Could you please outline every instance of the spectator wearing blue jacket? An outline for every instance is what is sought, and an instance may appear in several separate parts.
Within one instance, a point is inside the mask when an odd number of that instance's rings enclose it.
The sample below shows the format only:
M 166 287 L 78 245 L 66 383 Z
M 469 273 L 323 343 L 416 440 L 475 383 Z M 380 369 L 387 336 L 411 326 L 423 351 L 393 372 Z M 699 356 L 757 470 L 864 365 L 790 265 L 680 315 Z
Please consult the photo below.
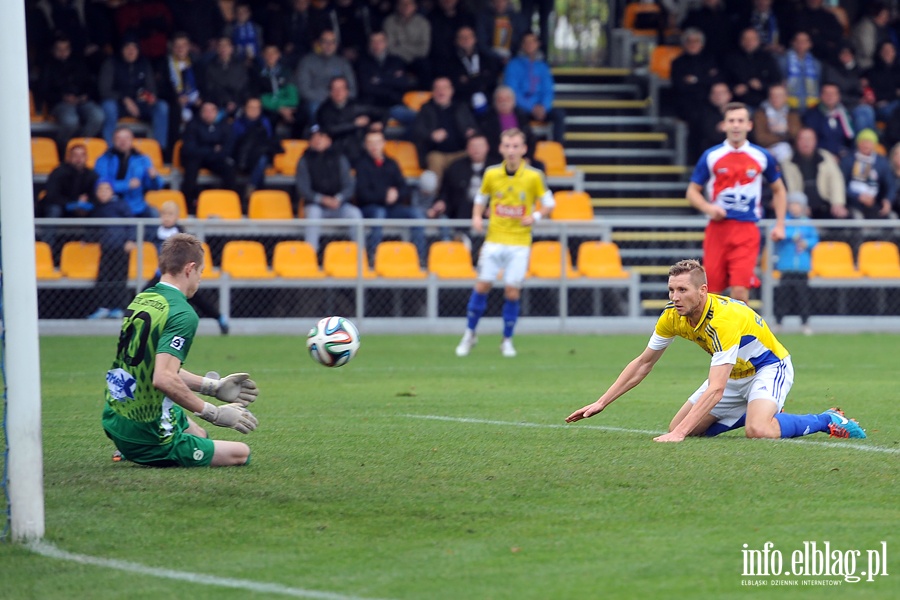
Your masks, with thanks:
M 144 197 L 146 191 L 161 189 L 165 183 L 154 166 L 150 158 L 134 149 L 134 135 L 130 129 L 123 126 L 116 129 L 113 135 L 112 147 L 97 159 L 94 169 L 98 174 L 99 179 L 112 182 L 112 187 L 115 193 L 126 202 L 134 217 L 151 218 L 158 217 L 159 213 L 155 208 L 147 204 Z
M 553 108 L 554 94 L 554 81 L 550 67 L 540 54 L 540 39 L 535 33 L 526 33 L 522 38 L 520 54 L 509 62 L 504 72 L 504 83 L 515 91 L 517 107 L 527 111 L 533 120 L 543 123 L 552 123 L 552 139 L 560 143 L 564 140 L 565 128 L 565 114 L 562 109 Z
M 780 330 L 783 317 L 788 314 L 799 314 L 801 321 L 803 333 L 811 336 L 812 331 L 808 323 L 811 310 L 810 293 L 808 282 L 808 275 L 811 268 L 811 250 L 819 242 L 819 236 L 815 227 L 810 224 L 808 202 L 807 196 L 802 192 L 792 192 L 787 195 L 787 205 L 785 239 L 778 242 L 775 249 L 776 253 L 775 269 L 780 272 L 780 280 L 775 292 L 774 313 L 777 325 L 776 329 Z
M 128 257 L 130 251 L 136 248 L 134 237 L 134 228 L 127 225 L 108 225 L 102 229 L 98 240 L 101 246 L 101 256 L 96 283 L 94 290 L 98 308 L 86 318 L 93 320 L 104 318 L 120 319 L 124 316 L 123 309 L 128 301 L 127 294 Z M 114 192 L 114 181 L 100 177 L 94 192 L 94 204 L 89 216 L 93 218 L 110 219 L 131 218 L 131 213 L 127 203 L 117 197 Z

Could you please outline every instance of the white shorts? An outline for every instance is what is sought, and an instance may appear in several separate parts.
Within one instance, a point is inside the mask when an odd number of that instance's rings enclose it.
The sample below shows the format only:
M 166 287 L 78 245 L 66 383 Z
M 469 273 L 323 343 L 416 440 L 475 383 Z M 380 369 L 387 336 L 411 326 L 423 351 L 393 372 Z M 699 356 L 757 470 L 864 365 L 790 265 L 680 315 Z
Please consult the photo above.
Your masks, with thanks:
M 502 269 L 504 275 L 503 280 L 505 286 L 520 288 L 524 281 L 528 266 L 530 253 L 530 246 L 523 246 L 509 245 L 489 242 L 485 242 L 481 248 L 478 261 L 478 281 L 495 282 Z
M 743 415 L 747 412 L 747 403 L 760 399 L 769 400 L 777 405 L 777 412 L 783 408 L 788 394 L 793 384 L 794 372 L 790 355 L 778 363 L 766 366 L 753 376 L 740 379 L 729 379 L 722 398 L 713 408 L 710 414 L 717 418 L 718 422 L 726 426 L 731 426 Z M 707 380 L 690 396 L 689 401 L 694 405 L 709 386 L 709 381 Z

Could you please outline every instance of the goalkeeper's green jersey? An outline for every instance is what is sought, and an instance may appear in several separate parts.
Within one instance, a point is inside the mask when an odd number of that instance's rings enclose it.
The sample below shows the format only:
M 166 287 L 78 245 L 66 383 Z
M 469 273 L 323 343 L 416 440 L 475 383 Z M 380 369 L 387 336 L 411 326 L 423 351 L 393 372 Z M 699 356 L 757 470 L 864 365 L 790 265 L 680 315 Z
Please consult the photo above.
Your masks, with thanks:
M 182 431 L 187 425 L 181 408 L 152 385 L 156 353 L 171 354 L 184 363 L 190 348 L 199 323 L 198 316 L 181 291 L 167 283 L 159 283 L 137 295 L 126 310 L 118 342 L 115 360 L 107 373 L 106 402 L 103 414 L 103 427 L 118 438 L 137 443 L 161 444 L 169 442 L 174 433 Z

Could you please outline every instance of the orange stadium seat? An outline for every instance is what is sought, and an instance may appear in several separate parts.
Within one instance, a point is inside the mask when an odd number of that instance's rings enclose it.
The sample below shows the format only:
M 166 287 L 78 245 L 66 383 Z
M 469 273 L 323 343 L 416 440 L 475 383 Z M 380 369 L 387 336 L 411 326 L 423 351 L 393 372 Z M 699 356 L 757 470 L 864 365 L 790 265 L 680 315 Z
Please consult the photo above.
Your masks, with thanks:
M 60 163 L 56 142 L 49 138 L 37 137 L 31 139 L 31 149 L 33 164 L 33 173 L 37 175 L 47 175 L 55 169 Z
M 623 269 L 618 246 L 614 243 L 601 241 L 586 241 L 579 245 L 577 261 L 577 269 L 583 276 L 593 278 L 618 279 L 624 279 L 630 276 L 628 272 Z
M 444 279 L 474 279 L 478 274 L 473 266 L 471 253 L 461 241 L 438 241 L 431 244 L 428 256 L 428 270 L 439 278 Z
M 362 276 L 367 279 L 375 277 L 375 273 L 370 269 L 367 255 L 364 249 L 360 250 L 357 244 L 351 241 L 332 241 L 326 245 L 323 256 L 322 267 L 327 276 L 336 278 L 349 279 L 354 279 L 358 277 L 359 252 L 362 252 L 363 271 Z
M 410 242 L 400 241 L 386 241 L 379 244 L 376 248 L 374 270 L 378 276 L 390 278 L 413 279 L 424 279 L 428 275 L 420 268 L 419 257 L 415 245 Z
M 273 161 L 273 165 L 276 171 L 284 175 L 292 176 L 296 175 L 296 170 L 298 162 L 308 147 L 308 141 L 301 139 L 286 139 L 281 141 L 284 152 L 275 155 Z
M 213 218 L 234 220 L 243 218 L 240 201 L 238 194 L 231 190 L 213 189 L 211 190 L 203 190 L 199 195 L 197 203 L 196 215 L 198 219 L 206 219 Z
M 384 151 L 385 155 L 394 159 L 398 164 L 404 177 L 418 177 L 422 174 L 423 170 L 420 165 L 417 151 L 415 145 L 411 142 L 403 140 L 386 140 Z
M 221 270 L 233 278 L 250 279 L 267 279 L 276 276 L 268 267 L 265 250 L 262 243 L 255 241 L 237 240 L 227 242 L 223 248 L 221 264 Z
M 134 147 L 141 153 L 147 156 L 151 161 L 153 165 L 161 176 L 166 177 L 171 174 L 171 169 L 165 165 L 160 145 L 154 138 L 140 138 L 136 137 L 134 140 Z
M 590 197 L 587 192 L 581 191 L 558 191 L 554 193 L 555 205 L 552 210 L 550 217 L 555 220 L 593 220 L 594 216 L 593 208 Z
M 257 190 L 252 193 L 249 201 L 248 216 L 251 219 L 293 219 L 293 211 L 289 194 L 283 190 Z
M 884 241 L 868 241 L 860 245 L 859 252 L 859 270 L 863 276 L 875 278 L 900 278 L 900 253 L 896 244 Z
M 649 72 L 664 80 L 669 80 L 671 76 L 671 69 L 672 63 L 676 58 L 682 54 L 682 47 L 673 45 L 659 45 L 654 48 L 649 59 Z
M 418 112 L 424 104 L 431 100 L 432 96 L 432 91 L 412 90 L 404 93 L 402 100 L 404 105 L 414 111 Z
M 155 277 L 158 266 L 158 254 L 156 246 L 150 242 L 143 242 L 143 267 L 141 275 L 141 279 L 145 281 L 151 280 Z M 137 250 L 135 249 L 129 252 L 129 258 L 128 279 L 135 279 L 137 276 Z
M 64 277 L 73 279 L 96 280 L 98 272 L 101 253 L 100 244 L 80 241 L 71 241 L 65 243 L 62 249 L 60 264 L 60 271 Z
M 218 279 L 222 273 L 218 268 L 214 266 L 210 246 L 205 242 L 201 243 L 204 253 L 204 269 L 200 279 Z
M 568 168 L 563 147 L 558 141 L 538 141 L 535 148 L 535 158 L 543 163 L 545 167 L 547 176 L 553 177 L 557 176 L 564 177 L 574 176 L 575 172 Z
M 859 278 L 863 275 L 855 267 L 851 246 L 845 242 L 828 241 L 818 243 L 812 248 L 810 277 L 829 278 Z
M 320 279 L 325 277 L 325 273 L 319 267 L 315 250 L 310 244 L 304 241 L 282 241 L 275 245 L 272 264 L 273 270 L 278 277 L 297 279 Z
M 539 241 L 532 244 L 528 273 L 529 277 L 546 278 L 560 278 L 562 274 L 562 249 L 559 241 Z M 566 277 L 572 279 L 579 277 L 579 273 L 572 267 L 571 257 L 566 250 Z
M 53 280 L 61 278 L 63 276 L 54 264 L 51 247 L 46 242 L 40 241 L 35 241 L 36 271 L 36 278 L 39 280 Z

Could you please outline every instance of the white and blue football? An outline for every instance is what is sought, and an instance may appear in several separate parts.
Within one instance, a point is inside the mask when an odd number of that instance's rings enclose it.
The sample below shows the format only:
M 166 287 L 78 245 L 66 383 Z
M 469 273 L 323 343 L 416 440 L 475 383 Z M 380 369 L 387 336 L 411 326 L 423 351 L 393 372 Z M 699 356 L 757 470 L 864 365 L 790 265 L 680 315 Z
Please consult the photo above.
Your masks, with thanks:
M 360 345 L 359 329 L 347 318 L 336 316 L 322 318 L 309 332 L 307 340 L 307 347 L 313 359 L 317 362 L 327 367 L 339 367 L 349 362 L 356 354 Z

